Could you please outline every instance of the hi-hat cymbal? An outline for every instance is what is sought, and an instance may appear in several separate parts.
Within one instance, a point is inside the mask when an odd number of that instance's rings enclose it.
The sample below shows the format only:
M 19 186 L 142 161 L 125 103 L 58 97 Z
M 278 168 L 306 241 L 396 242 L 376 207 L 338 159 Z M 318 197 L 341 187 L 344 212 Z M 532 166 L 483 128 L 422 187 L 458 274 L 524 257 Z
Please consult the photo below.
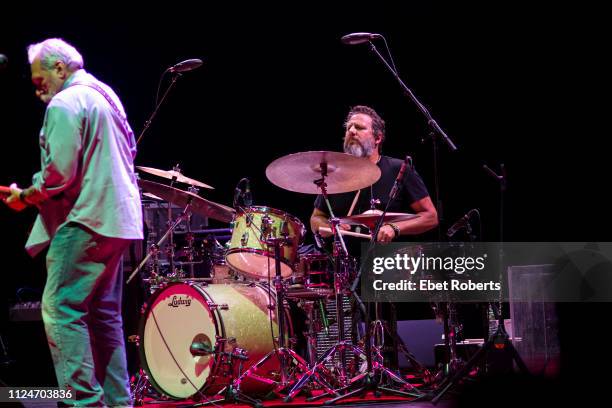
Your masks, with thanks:
M 381 172 L 378 166 L 365 158 L 359 158 L 345 153 L 326 151 L 312 151 L 292 154 L 277 159 L 266 167 L 266 176 L 274 184 L 286 190 L 309 194 L 321 194 L 321 189 L 313 182 L 322 177 L 323 169 L 326 164 L 327 174 L 325 179 L 328 194 L 335 194 L 358 190 L 374 184 L 381 177 Z
M 366 225 L 370 230 L 374 229 L 383 212 L 379 210 L 369 210 L 361 214 L 340 218 L 340 224 L 359 225 Z M 407 213 L 399 213 L 387 212 L 384 217 L 383 223 L 386 223 L 403 221 L 418 217 L 419 215 Z
M 230 222 L 233 218 L 235 213 L 234 209 L 205 199 L 193 193 L 185 191 L 165 185 L 141 179 L 138 182 L 142 189 L 164 199 L 164 200 L 182 207 L 184 207 L 189 203 L 191 204 L 192 212 L 223 222 Z
M 213 187 L 194 179 L 185 176 L 178 171 L 172 170 L 163 170 L 150 167 L 136 166 L 137 169 L 147 173 L 151 174 L 168 179 L 175 179 L 176 181 L 194 186 L 210 189 L 214 189 Z

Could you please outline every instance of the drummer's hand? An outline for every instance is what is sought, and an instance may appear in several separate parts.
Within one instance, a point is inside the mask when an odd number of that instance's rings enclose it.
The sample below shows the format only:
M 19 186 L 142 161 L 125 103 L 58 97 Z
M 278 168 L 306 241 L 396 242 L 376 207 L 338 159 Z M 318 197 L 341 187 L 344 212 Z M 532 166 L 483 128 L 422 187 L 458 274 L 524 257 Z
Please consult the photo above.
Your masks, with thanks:
M 387 225 L 383 225 L 380 229 L 377 236 L 377 242 L 385 243 L 386 242 L 391 242 L 395 237 L 395 232 L 391 226 Z
M 23 190 L 14 183 L 9 186 L 11 194 L 3 200 L 7 205 L 10 208 L 16 211 L 20 211 L 26 208 L 27 206 L 20 198 L 20 194 Z

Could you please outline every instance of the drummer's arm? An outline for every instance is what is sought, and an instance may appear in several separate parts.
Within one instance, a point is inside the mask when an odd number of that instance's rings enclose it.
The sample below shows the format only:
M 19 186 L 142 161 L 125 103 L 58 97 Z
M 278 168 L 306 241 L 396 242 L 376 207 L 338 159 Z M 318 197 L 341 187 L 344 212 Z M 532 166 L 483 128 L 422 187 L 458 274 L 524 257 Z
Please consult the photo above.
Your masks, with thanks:
M 427 196 L 411 204 L 411 208 L 418 217 L 409 220 L 392 223 L 400 229 L 400 235 L 415 235 L 420 234 L 435 228 L 438 224 L 438 217 L 436 209 L 432 202 L 431 198 Z M 384 242 L 389 240 L 381 237 L 381 233 L 385 234 L 385 230 L 389 234 L 393 233 L 391 227 L 385 224 L 379 233 L 379 240 Z
M 320 227 L 324 227 L 331 228 L 328 215 L 320 209 L 315 208 L 310 218 L 310 223 L 311 229 L 313 233 L 318 233 L 323 237 L 328 237 L 332 235 L 332 232 L 322 231 L 319 230 Z M 340 228 L 347 230 L 349 230 L 351 226 L 344 224 L 340 224 Z

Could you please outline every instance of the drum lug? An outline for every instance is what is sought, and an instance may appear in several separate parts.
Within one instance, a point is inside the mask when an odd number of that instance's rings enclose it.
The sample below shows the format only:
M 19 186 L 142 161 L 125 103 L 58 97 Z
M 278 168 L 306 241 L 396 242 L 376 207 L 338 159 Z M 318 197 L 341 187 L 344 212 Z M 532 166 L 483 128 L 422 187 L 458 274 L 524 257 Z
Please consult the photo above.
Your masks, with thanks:
M 241 246 L 243 246 L 243 247 L 247 245 L 249 237 L 248 231 L 247 231 L 245 232 L 244 232 L 241 238 Z
M 254 214 L 250 213 L 246 215 L 246 227 L 249 228 L 251 227 L 253 219 L 253 215 Z
M 228 304 L 217 304 L 213 302 L 208 301 L 207 303 L 209 308 L 212 310 L 220 309 L 221 310 L 229 310 L 229 308 Z

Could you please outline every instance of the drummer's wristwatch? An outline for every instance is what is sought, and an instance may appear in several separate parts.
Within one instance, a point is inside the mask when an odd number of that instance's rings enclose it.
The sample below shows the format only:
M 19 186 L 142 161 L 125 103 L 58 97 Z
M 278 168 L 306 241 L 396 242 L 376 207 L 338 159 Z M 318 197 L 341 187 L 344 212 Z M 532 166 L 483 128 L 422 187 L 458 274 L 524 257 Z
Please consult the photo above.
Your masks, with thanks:
M 389 223 L 385 225 L 387 225 L 391 227 L 394 231 L 395 235 L 395 238 L 397 238 L 399 237 L 401 232 L 399 227 L 396 225 L 392 223 Z

